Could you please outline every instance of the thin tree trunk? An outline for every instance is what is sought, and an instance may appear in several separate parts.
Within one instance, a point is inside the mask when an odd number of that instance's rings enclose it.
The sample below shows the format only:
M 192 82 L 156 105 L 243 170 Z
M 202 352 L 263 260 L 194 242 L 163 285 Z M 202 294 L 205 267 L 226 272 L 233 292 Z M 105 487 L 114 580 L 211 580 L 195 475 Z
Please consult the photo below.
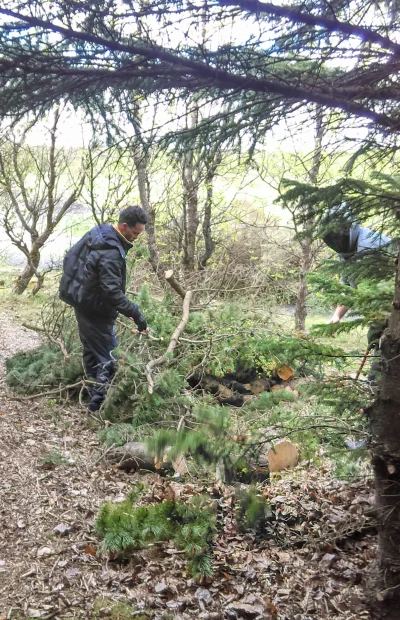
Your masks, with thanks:
M 14 292 L 19 295 L 24 293 L 30 282 L 33 276 L 36 275 L 37 271 L 40 261 L 40 248 L 35 247 L 31 250 L 29 255 L 29 259 L 23 271 L 17 279 L 14 286 Z
M 205 246 L 205 250 L 199 260 L 199 270 L 204 270 L 208 261 L 214 252 L 215 244 L 212 234 L 212 229 L 211 225 L 213 201 L 213 181 L 218 166 L 221 162 L 222 158 L 221 154 L 217 153 L 213 163 L 209 166 L 205 180 L 206 188 L 206 199 L 202 229 Z
M 311 270 L 313 261 L 312 244 L 311 236 L 314 225 L 314 221 L 308 221 L 307 228 L 308 236 L 304 238 L 301 244 L 301 268 L 299 276 L 299 286 L 295 312 L 295 329 L 301 331 L 305 331 L 305 323 L 307 315 L 307 308 L 306 304 L 308 293 L 307 275 Z M 309 172 L 309 179 L 311 184 L 316 184 L 318 177 L 322 159 L 322 140 L 325 128 L 323 120 L 323 110 L 319 105 L 316 110 L 316 128 L 312 166 Z
M 184 213 L 184 248 L 183 262 L 184 268 L 188 271 L 194 271 L 195 267 L 196 237 L 199 224 L 198 205 L 198 171 L 195 170 L 193 152 L 190 151 L 184 155 L 183 161 L 182 174 Z M 190 114 L 190 128 L 196 128 L 198 120 L 198 112 L 197 108 Z
M 307 306 L 306 304 L 308 293 L 307 275 L 311 269 L 313 261 L 313 257 L 310 238 L 305 238 L 301 243 L 301 268 L 299 278 L 299 284 L 298 293 L 296 301 L 295 314 L 295 329 L 299 331 L 305 331 L 305 323 L 307 315 Z
M 149 183 L 146 158 L 141 147 L 136 143 L 133 153 L 134 161 L 138 177 L 138 184 L 141 203 L 142 208 L 145 210 L 148 217 L 148 222 L 146 226 L 147 242 L 150 256 L 149 261 L 153 270 L 162 284 L 165 284 L 164 273 L 166 268 L 163 264 L 159 256 L 157 248 L 156 229 L 155 221 L 156 215 L 150 200 Z
M 197 186 L 193 179 L 193 166 L 189 155 L 184 165 L 182 178 L 183 182 L 184 194 L 185 231 L 184 238 L 184 250 L 183 263 L 186 270 L 193 271 L 195 267 L 195 256 L 197 231 L 199 223 L 198 210 Z
M 199 270 L 204 270 L 208 261 L 211 256 L 213 252 L 215 247 L 215 243 L 212 237 L 211 224 L 213 187 L 212 186 L 212 181 L 207 183 L 206 192 L 206 199 L 202 229 L 205 246 L 205 249 L 199 260 Z
M 400 613 L 400 379 L 400 253 L 399 253 L 393 306 L 388 328 L 382 338 L 381 349 L 383 360 L 383 373 L 376 400 L 368 412 L 370 417 L 372 462 L 375 474 L 376 505 L 378 516 L 378 552 L 377 565 L 371 573 L 371 582 L 369 590 L 372 596 L 372 617 L 376 620 L 398 620 Z

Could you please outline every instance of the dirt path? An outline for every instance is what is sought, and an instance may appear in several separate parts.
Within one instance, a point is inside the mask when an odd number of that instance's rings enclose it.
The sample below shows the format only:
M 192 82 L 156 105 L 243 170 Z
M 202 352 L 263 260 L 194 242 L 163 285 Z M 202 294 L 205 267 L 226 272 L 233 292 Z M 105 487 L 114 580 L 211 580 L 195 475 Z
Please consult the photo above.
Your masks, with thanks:
M 298 471 L 291 480 L 276 481 L 268 490 L 277 512 L 295 519 L 296 514 L 305 514 L 304 527 L 309 527 L 310 544 L 297 549 L 286 538 L 291 531 L 284 520 L 271 524 L 278 530 L 281 526 L 282 546 L 270 540 L 255 541 L 253 536 L 236 532 L 233 525 L 232 509 L 226 497 L 220 500 L 224 521 L 214 548 L 215 578 L 205 587 L 187 578 L 184 557 L 168 544 L 137 552 L 129 562 L 112 562 L 98 553 L 99 543 L 92 529 L 98 509 L 106 500 L 121 500 L 139 478 L 106 465 L 102 457 L 104 449 L 98 442 L 96 432 L 82 425 L 83 412 L 76 406 L 61 406 L 45 400 L 11 400 L 2 384 L 0 388 L 0 620 L 16 618 L 110 618 L 117 620 L 132 618 L 165 620 L 199 618 L 206 620 L 232 619 L 299 620 L 343 618 L 350 620 L 368 618 L 362 587 L 365 569 L 374 555 L 375 538 L 372 534 L 357 540 L 347 535 L 341 548 L 326 541 L 325 548 L 316 549 L 311 543 L 315 528 L 346 529 L 354 516 L 355 522 L 371 499 L 370 484 L 359 482 L 351 484 L 322 479 L 318 471 Z M 4 359 L 17 351 L 35 346 L 40 340 L 37 335 L 20 327 L 5 314 L 0 316 L 0 374 L 4 376 Z M 163 484 L 157 475 L 146 477 L 155 495 L 162 492 Z
M 105 500 L 117 498 L 128 486 L 128 481 L 122 481 L 120 472 L 107 476 L 101 467 L 95 464 L 101 454 L 95 432 L 81 427 L 82 413 L 74 408 L 61 407 L 42 400 L 10 400 L 2 384 L 0 391 L 0 617 L 12 618 L 33 617 L 90 617 L 90 608 L 96 595 L 101 597 L 102 587 L 97 581 L 103 567 L 93 556 L 95 543 L 91 529 L 96 511 Z M 1 379 L 4 377 L 4 359 L 18 351 L 35 347 L 41 341 L 37 334 L 20 327 L 2 313 L 0 320 Z M 54 531 L 60 525 L 60 534 Z

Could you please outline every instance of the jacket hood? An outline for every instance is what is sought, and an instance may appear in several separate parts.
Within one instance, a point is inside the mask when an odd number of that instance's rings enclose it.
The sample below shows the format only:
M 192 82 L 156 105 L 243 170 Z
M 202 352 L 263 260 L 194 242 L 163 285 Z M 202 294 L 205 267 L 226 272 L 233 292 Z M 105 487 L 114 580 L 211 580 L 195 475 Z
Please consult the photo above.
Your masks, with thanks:
M 133 244 L 131 243 L 118 233 L 112 225 L 103 224 L 93 228 L 89 233 L 89 244 L 91 248 L 97 250 L 111 248 L 116 248 L 123 251 L 124 255 L 133 247 Z

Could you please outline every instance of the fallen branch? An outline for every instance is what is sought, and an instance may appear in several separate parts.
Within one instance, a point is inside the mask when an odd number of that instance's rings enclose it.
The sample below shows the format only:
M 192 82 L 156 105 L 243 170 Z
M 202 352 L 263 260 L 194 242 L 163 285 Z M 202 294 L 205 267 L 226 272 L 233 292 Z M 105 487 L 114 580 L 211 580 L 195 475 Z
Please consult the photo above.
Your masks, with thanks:
M 46 335 L 52 343 L 59 347 L 64 357 L 64 361 L 66 362 L 70 360 L 70 356 L 67 351 L 62 341 L 56 338 L 55 338 L 49 334 L 46 334 Z
M 20 397 L 13 395 L 6 395 L 11 400 L 21 401 L 32 400 L 44 396 L 55 395 L 53 394 L 59 393 L 82 386 L 84 386 L 87 384 L 95 384 L 95 381 L 82 380 L 76 383 L 67 385 L 61 385 L 51 390 L 26 396 Z
M 186 292 L 178 281 L 175 279 L 173 270 L 169 270 L 165 272 L 165 278 L 169 284 L 177 293 L 183 300 L 186 296 Z
M 45 334 L 48 339 L 60 349 L 64 357 L 65 362 L 69 361 L 71 355 L 67 351 L 63 342 L 60 340 L 54 337 L 50 334 L 48 332 L 45 328 L 37 326 L 32 325 L 24 322 L 22 325 L 25 328 L 36 332 Z
M 33 325 L 23 322 L 22 325 L 22 327 L 26 328 L 26 329 L 41 333 L 45 333 L 47 331 L 42 327 L 41 327 Z
M 146 332 L 142 333 L 136 328 L 137 329 L 129 327 L 131 326 L 126 325 L 124 321 L 118 318 L 117 317 L 117 322 L 121 324 L 124 328 L 129 330 L 133 335 L 144 335 L 151 340 L 161 342 L 163 341 L 163 338 L 154 336 L 149 332 Z
M 154 387 L 154 382 L 152 376 L 152 369 L 157 366 L 162 365 L 168 362 L 178 342 L 180 335 L 184 329 L 189 318 L 190 303 L 194 292 L 189 290 L 184 295 L 182 319 L 176 328 L 172 336 L 166 352 L 158 358 L 150 360 L 148 364 L 146 365 L 145 374 L 148 384 L 148 392 L 152 395 Z

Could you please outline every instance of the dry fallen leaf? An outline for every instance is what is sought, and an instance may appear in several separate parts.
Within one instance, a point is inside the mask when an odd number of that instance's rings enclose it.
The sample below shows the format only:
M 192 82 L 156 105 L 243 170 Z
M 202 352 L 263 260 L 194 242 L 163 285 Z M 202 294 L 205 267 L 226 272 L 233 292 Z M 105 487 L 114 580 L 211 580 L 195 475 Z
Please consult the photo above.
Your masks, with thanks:
M 54 554 L 54 550 L 52 548 L 48 547 L 41 547 L 43 548 L 39 548 L 37 552 L 37 556 L 38 558 L 51 555 Z

